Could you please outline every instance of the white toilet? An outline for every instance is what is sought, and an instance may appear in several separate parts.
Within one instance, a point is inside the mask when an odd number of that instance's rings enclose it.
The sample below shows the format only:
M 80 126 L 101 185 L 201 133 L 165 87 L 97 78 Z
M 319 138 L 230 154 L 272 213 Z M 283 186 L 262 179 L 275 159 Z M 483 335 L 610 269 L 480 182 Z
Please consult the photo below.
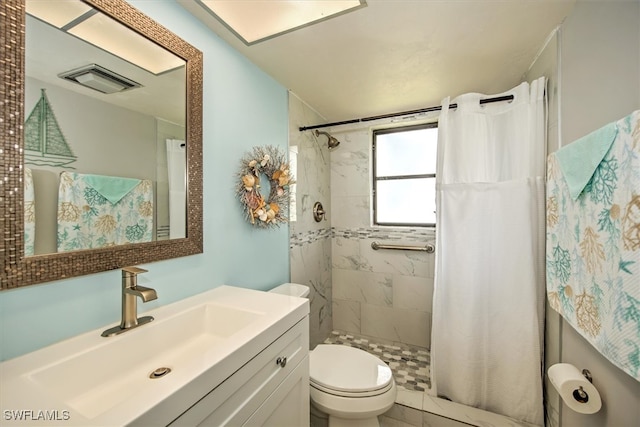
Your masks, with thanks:
M 310 395 L 313 408 L 328 416 L 330 427 L 350 426 L 355 427 L 374 427 L 380 425 L 377 416 L 385 412 L 393 406 L 397 392 L 391 369 L 380 359 L 362 350 L 348 346 L 320 344 L 310 352 Z M 309 293 L 308 287 L 298 284 L 286 283 L 269 291 L 293 296 L 307 297 Z

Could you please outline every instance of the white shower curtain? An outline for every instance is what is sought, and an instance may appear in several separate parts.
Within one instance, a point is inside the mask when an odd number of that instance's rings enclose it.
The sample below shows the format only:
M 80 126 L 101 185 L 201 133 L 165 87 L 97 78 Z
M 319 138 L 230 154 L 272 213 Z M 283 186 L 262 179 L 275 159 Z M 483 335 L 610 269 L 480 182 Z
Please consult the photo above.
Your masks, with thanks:
M 544 94 L 545 82 L 542 78 L 530 84 L 524 83 L 503 95 L 514 95 L 514 101 L 479 104 L 484 95 L 468 94 L 454 99 L 458 109 L 449 109 L 449 98 L 444 100 L 439 125 L 437 180 L 436 281 L 433 307 L 432 368 L 434 392 L 451 400 L 539 425 L 543 425 L 542 374 L 542 356 L 544 293 L 544 171 L 545 141 Z
M 169 235 L 170 239 L 181 238 L 186 237 L 186 149 L 184 140 L 166 139 L 167 151 L 168 180 L 169 188 Z

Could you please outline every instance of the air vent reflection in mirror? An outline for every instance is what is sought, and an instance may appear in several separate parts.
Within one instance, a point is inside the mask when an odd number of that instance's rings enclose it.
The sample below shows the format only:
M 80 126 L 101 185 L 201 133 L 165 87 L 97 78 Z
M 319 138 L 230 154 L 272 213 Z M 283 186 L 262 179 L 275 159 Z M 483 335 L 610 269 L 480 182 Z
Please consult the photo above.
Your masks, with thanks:
M 96 64 L 91 64 L 59 74 L 58 77 L 84 86 L 102 93 L 108 94 L 120 92 L 142 86 L 134 81 Z

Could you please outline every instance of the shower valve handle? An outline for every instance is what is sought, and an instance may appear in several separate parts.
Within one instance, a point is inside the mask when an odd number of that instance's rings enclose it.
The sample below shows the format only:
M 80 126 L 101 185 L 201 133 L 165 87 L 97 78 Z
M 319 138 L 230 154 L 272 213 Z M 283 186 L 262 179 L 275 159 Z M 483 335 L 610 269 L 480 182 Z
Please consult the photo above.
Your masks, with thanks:
M 324 219 L 326 222 L 326 212 L 320 202 L 315 202 L 314 206 L 313 207 L 313 216 L 315 221 L 318 222 L 322 221 Z

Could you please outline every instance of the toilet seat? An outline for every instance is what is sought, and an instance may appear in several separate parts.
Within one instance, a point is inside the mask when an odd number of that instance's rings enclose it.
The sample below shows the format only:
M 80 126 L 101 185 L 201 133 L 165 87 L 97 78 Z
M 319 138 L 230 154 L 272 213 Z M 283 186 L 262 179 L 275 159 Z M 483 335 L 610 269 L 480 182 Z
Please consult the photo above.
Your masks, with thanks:
M 362 397 L 376 396 L 385 393 L 391 389 L 394 383 L 391 369 L 378 358 L 362 350 L 348 346 L 320 344 L 310 354 L 310 385 L 319 390 L 336 396 L 351 397 L 357 398 Z
M 324 387 L 310 380 L 310 386 L 315 389 L 328 394 L 341 397 L 356 398 L 361 398 L 366 397 L 377 396 L 383 394 L 387 392 L 392 388 L 393 384 L 389 382 L 388 386 L 382 389 L 368 391 L 358 392 L 339 391 Z

